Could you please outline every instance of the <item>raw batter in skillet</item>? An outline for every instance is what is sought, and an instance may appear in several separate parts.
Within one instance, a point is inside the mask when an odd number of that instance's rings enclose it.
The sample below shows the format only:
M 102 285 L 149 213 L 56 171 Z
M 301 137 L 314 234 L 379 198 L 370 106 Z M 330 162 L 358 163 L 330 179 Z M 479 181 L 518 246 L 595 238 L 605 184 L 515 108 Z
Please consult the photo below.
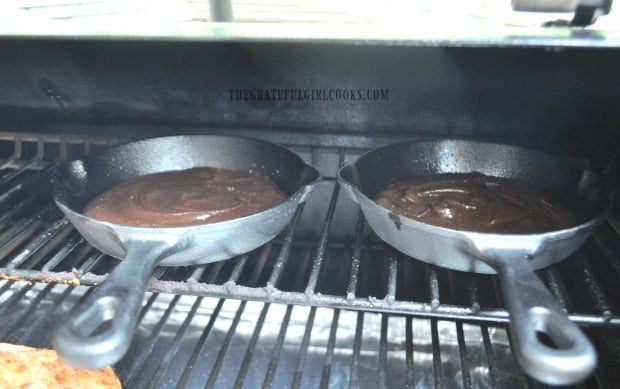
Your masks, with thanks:
M 493 233 L 529 234 L 555 230 L 570 227 L 575 221 L 570 212 L 561 204 L 539 190 L 527 184 L 509 179 L 486 176 L 478 173 L 466 174 L 441 174 L 433 176 L 416 178 L 392 183 L 376 197 L 377 203 L 392 210 L 396 213 L 430 224 L 453 229 Z
M 151 227 L 185 226 L 218 222 L 250 215 L 271 207 L 287 198 L 278 187 L 267 177 L 256 172 L 247 173 L 206 167 L 159 173 L 137 177 L 123 182 L 100 194 L 87 205 L 84 211 L 85 215 L 96 219 L 124 225 Z

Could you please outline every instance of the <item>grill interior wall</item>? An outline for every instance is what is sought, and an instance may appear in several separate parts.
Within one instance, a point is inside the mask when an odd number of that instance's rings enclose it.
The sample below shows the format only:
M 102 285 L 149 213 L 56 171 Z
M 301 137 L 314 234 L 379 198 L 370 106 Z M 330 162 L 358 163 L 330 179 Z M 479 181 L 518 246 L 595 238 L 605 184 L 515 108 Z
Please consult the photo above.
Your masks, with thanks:
M 370 148 L 387 141 L 405 137 L 463 137 L 494 140 L 524 145 L 563 155 L 590 160 L 596 170 L 600 172 L 620 145 L 620 134 L 617 130 L 620 114 L 615 102 L 620 85 L 620 49 L 562 47 L 454 47 L 411 42 L 243 42 L 69 39 L 32 39 L 4 37 L 0 41 L 0 116 L 7 131 L 101 134 L 124 137 L 130 134 L 135 137 L 200 132 L 207 128 L 223 132 L 260 137 L 266 128 L 276 130 L 268 136 L 280 143 L 302 143 Z M 378 88 L 389 90 L 387 101 L 238 100 L 230 98 L 230 91 L 238 89 L 256 90 L 265 88 L 316 89 Z

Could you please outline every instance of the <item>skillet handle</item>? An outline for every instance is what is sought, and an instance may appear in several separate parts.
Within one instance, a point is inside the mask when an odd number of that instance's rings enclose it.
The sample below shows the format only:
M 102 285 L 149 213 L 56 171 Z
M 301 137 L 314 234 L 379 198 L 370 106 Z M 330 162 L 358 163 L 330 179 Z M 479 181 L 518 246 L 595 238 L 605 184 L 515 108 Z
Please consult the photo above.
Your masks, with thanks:
M 556 385 L 574 384 L 588 377 L 597 363 L 596 351 L 588 339 L 568 317 L 530 266 L 527 253 L 509 250 L 499 253 L 495 253 L 493 266 L 500 275 L 503 294 L 511 318 L 510 332 L 517 360 L 522 368 L 531 376 L 547 384 Z M 545 336 L 551 340 L 552 345 L 543 340 Z
M 53 339 L 53 346 L 65 362 L 72 366 L 82 368 L 99 368 L 113 364 L 123 357 L 129 348 L 148 282 L 156 266 L 165 258 L 170 246 L 163 243 L 140 242 L 127 247 L 127 255 L 108 276 L 104 282 L 74 310 L 60 326 Z

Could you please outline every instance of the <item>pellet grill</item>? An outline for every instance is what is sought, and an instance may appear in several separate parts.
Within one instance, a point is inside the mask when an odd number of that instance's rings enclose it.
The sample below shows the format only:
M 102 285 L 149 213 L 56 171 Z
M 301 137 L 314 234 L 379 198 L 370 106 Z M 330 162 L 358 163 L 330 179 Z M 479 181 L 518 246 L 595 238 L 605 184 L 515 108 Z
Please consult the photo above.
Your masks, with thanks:
M 608 208 L 600 225 L 583 247 L 568 259 L 537 274 L 596 347 L 600 361 L 593 375 L 576 387 L 616 387 L 620 381 L 620 217 L 618 197 L 620 138 L 620 38 L 567 28 L 551 34 L 542 29 L 531 35 L 492 34 L 463 37 L 425 35 L 402 38 L 363 35 L 332 38 L 217 33 L 214 27 L 201 36 L 167 37 L 78 37 L 65 34 L 0 36 L 0 341 L 50 348 L 55 326 L 104 279 L 119 261 L 94 250 L 71 226 L 52 201 L 50 175 L 59 162 L 89 154 L 113 144 L 151 137 L 178 134 L 225 134 L 261 139 L 287 146 L 320 170 L 324 178 L 279 238 L 246 255 L 208 265 L 158 268 L 149 285 L 130 352 L 114 367 L 126 388 L 272 387 L 543 387 L 518 369 L 509 342 L 509 322 L 496 276 L 449 271 L 409 258 L 383 243 L 368 227 L 358 208 L 339 188 L 334 177 L 339 167 L 375 147 L 404 139 L 461 138 L 521 145 L 575 160 L 608 180 Z M 380 90 L 386 98 L 356 101 L 349 99 L 257 99 L 257 90 L 275 89 L 302 90 Z

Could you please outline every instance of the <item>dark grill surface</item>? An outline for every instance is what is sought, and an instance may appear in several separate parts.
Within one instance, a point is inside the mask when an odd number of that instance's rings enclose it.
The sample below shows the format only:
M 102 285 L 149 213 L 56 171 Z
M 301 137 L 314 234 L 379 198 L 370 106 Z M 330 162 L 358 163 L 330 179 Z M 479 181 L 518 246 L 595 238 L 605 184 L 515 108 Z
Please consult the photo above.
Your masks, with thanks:
M 318 167 L 326 177 L 279 238 L 251 253 L 226 261 L 199 266 L 158 269 L 150 283 L 134 342 L 128 355 L 114 367 L 126 387 L 353 387 L 457 386 L 472 387 L 538 387 L 515 367 L 507 335 L 508 316 L 501 300 L 497 277 L 456 272 L 421 263 L 388 247 L 369 230 L 356 205 L 340 192 L 334 178 L 338 166 L 359 156 L 363 149 L 300 145 L 288 145 L 308 161 Z M 48 348 L 55 323 L 91 290 L 88 286 L 99 284 L 118 261 L 91 248 L 62 216 L 50 198 L 49 174 L 59 160 L 73 158 L 121 140 L 75 136 L 12 134 L 0 135 L 0 340 Z M 606 387 L 618 382 L 620 270 L 620 239 L 609 223 L 604 223 L 574 256 L 538 273 L 573 320 L 582 326 L 599 351 L 599 369 L 584 385 Z

